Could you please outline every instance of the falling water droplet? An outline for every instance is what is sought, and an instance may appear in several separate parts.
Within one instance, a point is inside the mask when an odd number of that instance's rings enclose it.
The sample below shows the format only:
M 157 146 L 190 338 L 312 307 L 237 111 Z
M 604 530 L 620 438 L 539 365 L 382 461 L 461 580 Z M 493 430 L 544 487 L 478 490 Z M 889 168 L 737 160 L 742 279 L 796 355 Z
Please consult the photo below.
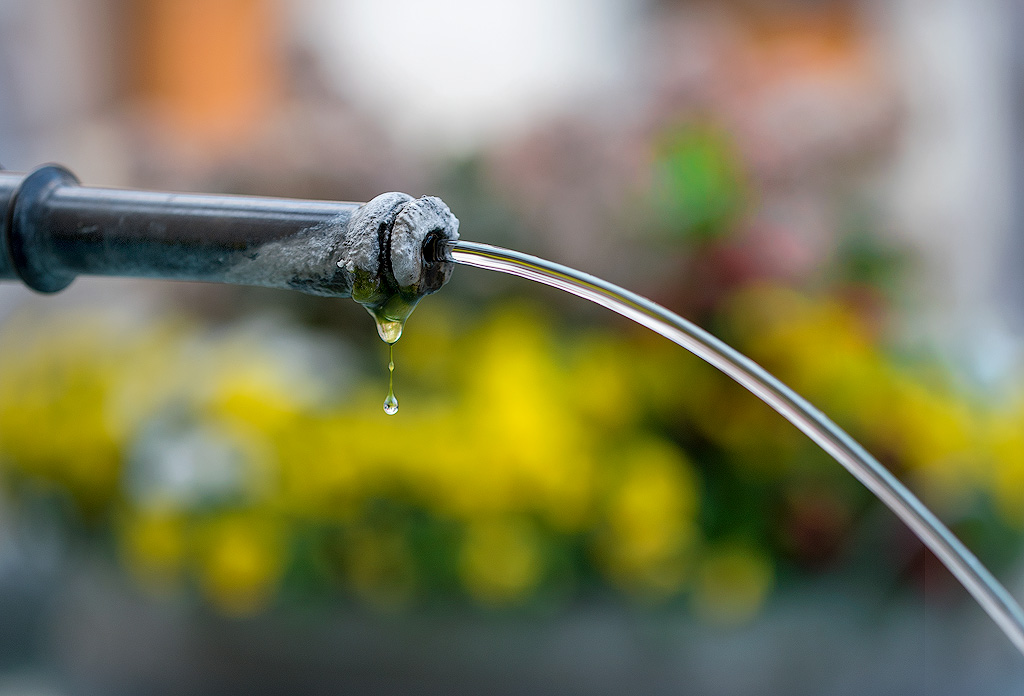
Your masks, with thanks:
M 383 403 L 383 409 L 387 415 L 394 415 L 398 412 L 399 406 L 398 401 L 394 394 L 393 383 L 394 362 L 393 357 L 394 343 L 389 343 L 389 391 Z

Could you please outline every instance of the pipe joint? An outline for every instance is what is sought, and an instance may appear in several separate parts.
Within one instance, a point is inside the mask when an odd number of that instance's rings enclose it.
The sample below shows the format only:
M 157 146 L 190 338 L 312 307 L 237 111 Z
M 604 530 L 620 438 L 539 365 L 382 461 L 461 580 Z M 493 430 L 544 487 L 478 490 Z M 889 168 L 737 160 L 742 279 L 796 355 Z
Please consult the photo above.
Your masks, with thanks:
M 78 186 L 79 181 L 70 171 L 60 165 L 44 165 L 36 169 L 22 179 L 11 195 L 8 205 L 8 218 L 4 227 L 5 237 L 4 242 L 14 271 L 27 286 L 39 292 L 48 293 L 58 292 L 68 286 L 77 277 L 75 273 L 64 268 L 56 261 L 51 237 L 45 232 L 49 197 L 61 186 Z

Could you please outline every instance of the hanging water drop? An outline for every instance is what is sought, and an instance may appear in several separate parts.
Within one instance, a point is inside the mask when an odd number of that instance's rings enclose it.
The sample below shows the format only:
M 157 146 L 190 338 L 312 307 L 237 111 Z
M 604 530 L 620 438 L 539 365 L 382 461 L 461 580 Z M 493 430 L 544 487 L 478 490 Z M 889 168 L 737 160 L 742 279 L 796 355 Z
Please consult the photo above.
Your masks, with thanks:
M 374 314 L 378 334 L 383 341 L 389 344 L 393 344 L 401 337 L 405 322 L 401 321 L 391 320 Z

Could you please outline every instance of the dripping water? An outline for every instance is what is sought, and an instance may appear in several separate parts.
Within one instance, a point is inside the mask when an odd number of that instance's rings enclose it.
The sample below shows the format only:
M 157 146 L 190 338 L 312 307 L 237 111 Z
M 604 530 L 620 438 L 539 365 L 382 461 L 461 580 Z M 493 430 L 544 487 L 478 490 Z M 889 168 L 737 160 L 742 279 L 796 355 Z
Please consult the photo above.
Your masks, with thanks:
M 393 379 L 394 367 L 394 343 L 389 343 L 389 362 L 388 366 L 389 372 L 389 387 L 387 395 L 383 403 L 383 409 L 386 414 L 390 415 L 394 415 L 398 412 L 399 406 L 398 401 L 394 394 L 394 383 Z

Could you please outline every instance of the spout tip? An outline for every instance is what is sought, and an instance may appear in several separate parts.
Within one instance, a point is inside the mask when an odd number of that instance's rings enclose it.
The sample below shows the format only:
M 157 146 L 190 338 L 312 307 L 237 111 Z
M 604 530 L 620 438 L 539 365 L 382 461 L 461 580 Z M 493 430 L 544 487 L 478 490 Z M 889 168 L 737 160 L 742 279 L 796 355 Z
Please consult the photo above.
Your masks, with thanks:
M 451 254 L 456 242 L 446 237 L 441 233 L 437 231 L 433 231 L 427 235 L 422 247 L 423 259 L 425 264 L 446 263 L 455 263 Z
M 406 296 L 420 296 L 436 292 L 449 280 L 455 264 L 447 250 L 448 243 L 457 240 L 459 222 L 444 202 L 435 197 L 425 196 L 405 204 L 397 216 L 390 237 L 390 259 L 395 281 L 400 291 Z

